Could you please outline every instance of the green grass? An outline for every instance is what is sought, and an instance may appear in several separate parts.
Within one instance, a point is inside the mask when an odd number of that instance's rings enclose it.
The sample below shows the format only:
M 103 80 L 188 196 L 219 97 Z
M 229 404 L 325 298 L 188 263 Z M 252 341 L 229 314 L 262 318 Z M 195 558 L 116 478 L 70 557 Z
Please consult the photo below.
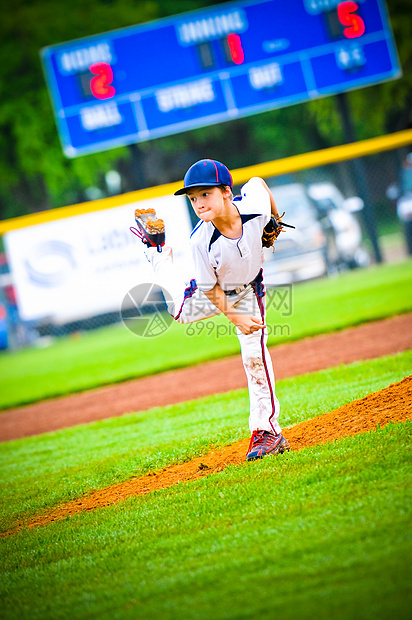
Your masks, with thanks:
M 239 353 L 237 337 L 227 329 L 233 327 L 224 316 L 188 326 L 174 324 L 161 336 L 149 339 L 136 337 L 121 324 L 83 334 L 80 338 L 62 338 L 46 349 L 31 349 L 0 354 L 0 408 L 6 408 L 115 382 L 199 363 L 204 361 Z M 269 344 L 275 344 L 336 330 L 412 310 L 412 260 L 399 264 L 388 264 L 347 273 L 335 279 L 324 279 L 298 285 L 293 288 L 292 307 L 282 305 L 280 296 L 273 298 L 273 291 L 269 291 L 267 321 L 271 334 Z
M 84 494 L 175 463 L 184 462 L 207 453 L 214 447 L 226 445 L 248 436 L 248 422 L 249 406 L 247 389 L 180 404 L 96 422 L 26 439 L 0 444 L 0 492 L 2 499 L 0 530 L 5 532 L 19 518 L 26 518 Z M 281 404 L 280 423 L 285 427 L 335 409 L 342 405 L 400 380 L 412 372 L 412 351 L 396 355 L 322 371 L 278 382 L 275 388 Z
M 410 445 L 411 423 L 391 424 L 374 432 L 238 467 L 230 467 L 219 474 L 140 497 L 132 498 L 108 509 L 83 514 L 31 531 L 26 530 L 0 542 L 3 572 L 0 587 L 3 618 L 25 620 L 125 619 L 252 620 L 262 617 L 292 619 L 375 620 L 379 617 L 410 618 L 410 583 L 411 541 Z

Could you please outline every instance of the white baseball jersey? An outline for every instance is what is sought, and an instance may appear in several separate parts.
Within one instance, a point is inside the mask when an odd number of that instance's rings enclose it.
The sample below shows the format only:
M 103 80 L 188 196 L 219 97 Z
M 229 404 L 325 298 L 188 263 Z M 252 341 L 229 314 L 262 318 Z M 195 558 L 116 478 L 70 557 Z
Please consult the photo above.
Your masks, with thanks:
M 263 255 L 261 240 L 263 229 L 271 217 L 270 197 L 267 191 L 258 179 L 252 179 L 241 188 L 241 198 L 235 198 L 233 203 L 237 208 L 242 220 L 242 236 L 238 239 L 230 239 L 219 232 L 211 222 L 200 221 L 192 232 L 191 239 L 192 251 L 195 267 L 195 275 L 198 288 L 203 291 L 211 290 L 217 283 L 225 291 L 231 290 L 250 282 L 256 277 L 262 267 Z

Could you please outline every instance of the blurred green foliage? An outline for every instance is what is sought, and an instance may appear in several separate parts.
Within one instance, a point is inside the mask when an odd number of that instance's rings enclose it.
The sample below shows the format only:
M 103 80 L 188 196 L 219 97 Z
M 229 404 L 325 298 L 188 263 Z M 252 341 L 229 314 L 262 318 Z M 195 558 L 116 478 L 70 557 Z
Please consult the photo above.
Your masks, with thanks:
M 129 191 L 140 187 L 179 179 L 195 158 L 210 156 L 224 161 L 233 168 L 342 143 L 344 139 L 341 123 L 334 98 L 330 97 L 153 141 L 133 149 L 125 147 L 69 160 L 63 155 L 41 66 L 39 52 L 42 47 L 147 21 L 217 3 L 213 0 L 175 0 L 172 4 L 157 0 L 60 0 L 57 4 L 51 0 L 15 0 L 0 20 L 0 88 L 3 95 L 0 99 L 0 217 L 5 218 L 87 200 L 85 189 L 93 185 L 105 192 L 104 173 L 113 168 L 122 173 L 122 191 Z M 412 46 L 410 36 L 410 0 L 387 0 L 404 75 L 402 79 L 351 92 L 349 97 L 358 139 L 362 139 L 410 127 L 412 118 Z

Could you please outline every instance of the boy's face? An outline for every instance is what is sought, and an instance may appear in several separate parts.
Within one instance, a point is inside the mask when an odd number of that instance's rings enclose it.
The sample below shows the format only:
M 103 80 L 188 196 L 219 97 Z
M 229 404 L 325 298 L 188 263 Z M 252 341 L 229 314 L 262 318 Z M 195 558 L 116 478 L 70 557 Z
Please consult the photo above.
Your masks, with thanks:
M 205 187 L 193 188 L 187 191 L 188 197 L 197 216 L 205 222 L 212 221 L 221 215 L 223 211 L 226 199 L 231 197 L 231 193 L 230 189 L 222 190 L 222 187 L 215 186 L 213 187 Z

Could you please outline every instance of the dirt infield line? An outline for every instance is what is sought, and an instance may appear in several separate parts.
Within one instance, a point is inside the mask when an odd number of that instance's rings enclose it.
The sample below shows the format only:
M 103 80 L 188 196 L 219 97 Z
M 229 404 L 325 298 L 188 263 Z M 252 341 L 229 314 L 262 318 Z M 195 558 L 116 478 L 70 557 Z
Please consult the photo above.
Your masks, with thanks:
M 8 410 L 0 414 L 0 441 L 6 441 L 53 431 L 72 426 L 172 404 L 247 387 L 246 379 L 240 355 L 233 357 L 207 362 L 201 365 L 185 368 L 95 389 L 84 392 Z M 412 313 L 410 313 L 328 334 L 306 338 L 300 341 L 279 345 L 270 349 L 275 371 L 276 380 L 282 379 L 357 361 L 371 359 L 412 349 Z M 163 387 L 159 391 L 159 380 Z
M 105 508 L 131 497 L 142 495 L 219 472 L 231 465 L 254 466 L 244 460 L 249 440 L 245 439 L 210 453 L 186 463 L 170 466 L 142 477 L 137 477 L 93 493 L 87 496 L 64 504 L 42 515 L 38 515 L 26 522 L 17 522 L 14 528 L 1 534 L 1 537 L 15 534 L 25 528 L 31 529 L 73 516 L 81 512 Z M 383 427 L 390 422 L 402 422 L 412 419 L 412 375 L 399 382 L 343 406 L 336 410 L 297 424 L 284 431 L 294 451 L 376 429 L 377 425 Z

